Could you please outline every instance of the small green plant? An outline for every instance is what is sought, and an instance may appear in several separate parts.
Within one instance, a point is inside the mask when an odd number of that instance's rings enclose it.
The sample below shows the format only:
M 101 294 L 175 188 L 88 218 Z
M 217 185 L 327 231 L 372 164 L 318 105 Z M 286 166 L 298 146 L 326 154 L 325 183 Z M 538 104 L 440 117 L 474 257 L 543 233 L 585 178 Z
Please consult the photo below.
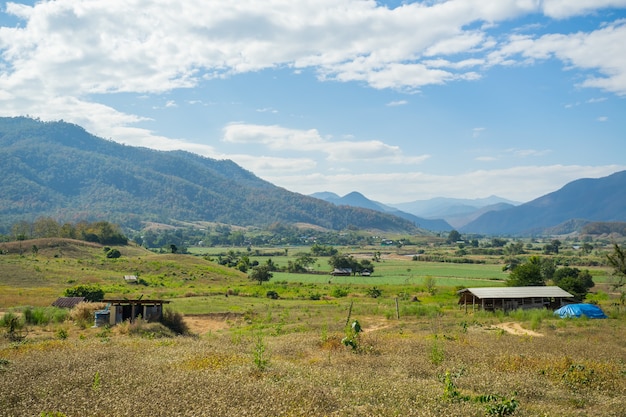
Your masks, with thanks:
M 429 354 L 429 359 L 433 365 L 440 365 L 445 359 L 445 353 L 443 349 L 438 340 L 437 335 L 435 335 Z
M 92 390 L 95 391 L 99 391 L 101 386 L 102 381 L 101 380 L 101 376 L 98 370 L 94 375 L 92 383 Z
M 266 355 L 266 346 L 263 339 L 262 335 L 258 333 L 256 340 L 253 353 L 255 366 L 258 371 L 261 372 L 265 371 L 269 365 L 269 360 Z
M 453 375 L 448 369 L 444 375 L 440 375 L 440 381 L 444 384 L 444 388 L 443 399 L 450 401 L 468 401 L 470 397 L 462 395 L 453 379 L 461 375 L 457 374 Z
M 0 358 L 0 372 L 5 371 L 8 366 L 9 366 L 10 362 L 9 360 L 4 358 Z
M 68 333 L 66 329 L 62 328 L 61 328 L 57 330 L 56 335 L 59 339 L 64 340 L 68 338 Z
M 508 416 L 514 413 L 519 406 L 519 402 L 514 395 L 509 398 L 497 395 L 490 394 L 486 395 L 482 395 L 475 398 L 476 402 L 484 404 L 486 416 L 501 417 Z
M 351 325 L 347 326 L 345 330 L 346 336 L 340 341 L 346 346 L 351 347 L 353 351 L 357 351 L 359 348 L 359 336 L 362 331 L 362 328 L 358 320 L 354 320 Z
M 436 280 L 433 276 L 429 275 L 428 275 L 424 277 L 424 284 L 428 293 L 433 296 L 436 292 Z
M 367 289 L 366 293 L 369 297 L 373 298 L 377 298 L 381 296 L 382 294 L 382 290 L 374 286 L 375 287 L 369 288 Z

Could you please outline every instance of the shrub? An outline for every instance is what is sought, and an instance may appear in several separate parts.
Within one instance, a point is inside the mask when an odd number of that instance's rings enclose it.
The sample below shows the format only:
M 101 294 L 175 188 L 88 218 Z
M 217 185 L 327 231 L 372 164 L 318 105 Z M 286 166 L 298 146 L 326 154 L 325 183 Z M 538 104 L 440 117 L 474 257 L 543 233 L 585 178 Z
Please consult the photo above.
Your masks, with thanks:
M 47 308 L 43 307 L 26 307 L 23 311 L 24 320 L 26 324 L 33 325 L 46 325 L 52 322 L 57 323 L 64 322 L 68 315 L 67 310 L 59 308 L 51 307 Z
M 189 335 L 190 331 L 186 323 L 185 323 L 183 315 L 181 313 L 173 311 L 170 309 L 166 309 L 163 313 L 161 320 L 162 324 L 176 334 L 181 335 Z
M 9 340 L 14 341 L 18 341 L 22 340 L 25 336 L 22 336 L 21 330 L 24 324 L 20 317 L 13 313 L 9 312 L 3 315 L 0 321 L 0 325 L 6 329 L 6 336 Z
M 74 287 L 66 289 L 64 293 L 65 297 L 84 297 L 86 301 L 96 302 L 104 300 L 104 292 L 99 286 L 95 285 L 79 285 Z
M 120 333 L 125 334 L 147 338 L 149 339 L 160 338 L 174 337 L 176 333 L 162 323 L 155 322 L 151 323 L 145 320 L 139 318 L 131 322 L 124 322 L 124 326 L 120 326 Z
M 368 288 L 366 292 L 369 297 L 373 298 L 377 298 L 381 296 L 383 291 L 376 287 L 371 287 L 373 288 Z
M 121 252 L 117 249 L 113 248 L 115 249 L 110 249 L 110 250 L 106 252 L 106 257 L 110 259 L 114 259 L 122 257 L 121 256 Z
M 331 293 L 331 294 L 333 297 L 338 298 L 346 297 L 348 294 L 349 293 L 347 288 L 338 287 L 334 287 Z

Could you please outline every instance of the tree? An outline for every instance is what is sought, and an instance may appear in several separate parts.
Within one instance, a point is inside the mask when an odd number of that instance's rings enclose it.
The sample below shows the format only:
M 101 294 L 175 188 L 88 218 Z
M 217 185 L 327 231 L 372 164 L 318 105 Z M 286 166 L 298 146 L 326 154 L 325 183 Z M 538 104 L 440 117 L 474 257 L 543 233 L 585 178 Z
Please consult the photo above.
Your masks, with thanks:
M 47 238 L 58 237 L 60 234 L 60 228 L 58 223 L 53 219 L 49 217 L 39 217 L 33 224 L 33 233 L 34 237 L 41 238 Z
M 553 282 L 562 289 L 574 295 L 577 301 L 582 301 L 585 297 L 590 289 L 595 285 L 591 275 L 588 270 L 580 271 L 578 268 L 564 267 L 556 270 L 553 276 Z
M 249 279 L 256 281 L 261 285 L 262 283 L 270 280 L 273 276 L 269 269 L 268 265 L 260 265 L 253 268 L 252 269 L 249 275 Z
M 450 231 L 447 239 L 447 243 L 454 243 L 460 240 L 461 240 L 461 235 L 457 230 L 453 230 L 451 231 Z
M 626 300 L 626 291 L 623 286 L 626 286 L 626 254 L 622 248 L 618 244 L 614 244 L 614 250 L 612 254 L 607 254 L 607 258 L 610 265 L 614 268 L 613 275 L 616 278 L 612 285 L 613 289 L 620 291 L 620 299 L 622 306 Z
M 104 300 L 104 292 L 99 286 L 93 285 L 79 285 L 74 287 L 66 289 L 64 292 L 64 296 L 69 297 L 85 297 L 86 301 L 97 302 Z
M 541 286 L 545 285 L 545 278 L 546 272 L 541 270 L 544 269 L 543 260 L 537 256 L 532 256 L 524 263 L 518 265 L 513 268 L 506 282 L 506 286 Z
M 556 239 L 550 242 L 550 243 L 545 245 L 544 248 L 544 253 L 548 254 L 552 253 L 557 254 L 559 253 L 559 248 L 562 244 L 562 242 Z

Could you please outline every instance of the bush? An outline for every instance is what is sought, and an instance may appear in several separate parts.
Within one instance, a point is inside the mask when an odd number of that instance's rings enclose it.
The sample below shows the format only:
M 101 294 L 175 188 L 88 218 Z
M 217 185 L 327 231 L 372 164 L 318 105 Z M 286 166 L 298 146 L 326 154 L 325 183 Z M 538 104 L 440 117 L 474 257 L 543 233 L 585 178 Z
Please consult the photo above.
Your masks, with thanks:
M 21 341 L 24 337 L 22 336 L 21 329 L 23 328 L 24 324 L 20 317 L 14 314 L 15 313 L 7 312 L 0 320 L 0 325 L 6 329 L 6 336 L 9 340 L 14 341 Z
M 189 335 L 190 331 L 186 323 L 185 323 L 183 315 L 179 312 L 175 312 L 167 308 L 163 313 L 161 320 L 162 324 L 176 334 L 181 335 Z
M 111 249 L 106 252 L 106 257 L 110 259 L 114 259 L 122 257 L 121 256 L 121 252 L 117 249 L 113 248 L 115 249 Z
M 333 297 L 338 298 L 346 297 L 348 294 L 349 293 L 347 288 L 338 287 L 334 287 L 331 293 L 331 294 Z
M 94 302 L 98 302 L 104 300 L 104 292 L 99 286 L 95 285 L 79 285 L 74 287 L 66 289 L 63 296 L 70 297 L 84 297 L 86 301 Z
M 57 323 L 64 322 L 68 315 L 67 310 L 51 307 L 47 308 L 43 307 L 26 307 L 23 311 L 24 320 L 26 324 L 33 325 L 46 325 L 52 322 Z

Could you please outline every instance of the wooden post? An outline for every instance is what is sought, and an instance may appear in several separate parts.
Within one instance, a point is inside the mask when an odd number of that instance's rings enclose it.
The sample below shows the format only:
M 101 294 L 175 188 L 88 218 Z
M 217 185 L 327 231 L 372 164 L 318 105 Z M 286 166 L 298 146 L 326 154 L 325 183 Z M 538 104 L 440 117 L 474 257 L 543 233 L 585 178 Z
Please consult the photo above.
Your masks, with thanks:
M 350 319 L 354 301 L 352 300 L 350 304 L 350 306 L 348 311 L 348 315 L 346 321 L 346 327 L 349 323 Z
M 395 300 L 396 312 L 397 317 L 398 321 L 400 319 L 399 306 L 398 298 L 396 296 Z

